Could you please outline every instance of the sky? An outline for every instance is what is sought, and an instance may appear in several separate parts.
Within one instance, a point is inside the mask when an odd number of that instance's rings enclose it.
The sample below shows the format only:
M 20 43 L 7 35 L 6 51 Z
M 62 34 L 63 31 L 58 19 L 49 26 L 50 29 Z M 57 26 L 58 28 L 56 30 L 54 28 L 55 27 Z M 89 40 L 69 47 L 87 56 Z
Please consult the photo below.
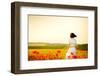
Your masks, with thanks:
M 76 39 L 78 44 L 84 44 L 88 43 L 88 18 L 86 17 L 71 17 L 65 16 L 67 17 L 61 16 L 50 16 L 34 15 L 29 15 L 28 18 L 28 31 L 29 29 L 28 34 L 29 32 L 28 37 L 28 42 L 41 42 L 56 43 L 67 43 L 67 44 L 69 43 L 70 33 L 72 33 L 72 32 L 76 34 L 77 36 L 77 38 Z

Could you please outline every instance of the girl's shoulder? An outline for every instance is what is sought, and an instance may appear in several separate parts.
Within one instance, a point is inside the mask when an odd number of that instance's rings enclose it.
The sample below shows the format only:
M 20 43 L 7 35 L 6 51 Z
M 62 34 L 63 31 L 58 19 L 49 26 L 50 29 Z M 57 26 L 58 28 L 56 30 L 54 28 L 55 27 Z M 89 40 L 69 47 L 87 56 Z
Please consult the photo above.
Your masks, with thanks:
M 77 40 L 74 38 L 70 38 L 70 40 Z
M 72 38 L 70 38 L 69 41 L 72 42 L 76 42 L 76 39 Z

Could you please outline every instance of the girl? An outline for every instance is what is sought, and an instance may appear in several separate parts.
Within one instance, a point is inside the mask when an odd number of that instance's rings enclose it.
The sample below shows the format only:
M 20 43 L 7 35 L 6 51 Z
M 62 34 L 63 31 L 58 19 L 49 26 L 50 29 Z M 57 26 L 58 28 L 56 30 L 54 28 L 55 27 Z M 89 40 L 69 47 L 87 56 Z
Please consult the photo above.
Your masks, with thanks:
M 68 50 L 66 54 L 66 58 L 68 59 L 73 58 L 77 58 L 76 53 L 76 41 L 75 37 L 78 37 L 73 33 L 70 34 L 69 46 Z

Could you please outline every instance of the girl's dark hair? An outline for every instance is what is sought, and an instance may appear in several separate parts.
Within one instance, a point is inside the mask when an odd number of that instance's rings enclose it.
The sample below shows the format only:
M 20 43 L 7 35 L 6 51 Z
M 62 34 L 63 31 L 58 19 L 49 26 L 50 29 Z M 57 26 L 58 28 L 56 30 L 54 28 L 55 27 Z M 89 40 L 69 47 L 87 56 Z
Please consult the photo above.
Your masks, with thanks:
M 78 37 L 73 33 L 71 33 L 70 36 L 70 38 Z

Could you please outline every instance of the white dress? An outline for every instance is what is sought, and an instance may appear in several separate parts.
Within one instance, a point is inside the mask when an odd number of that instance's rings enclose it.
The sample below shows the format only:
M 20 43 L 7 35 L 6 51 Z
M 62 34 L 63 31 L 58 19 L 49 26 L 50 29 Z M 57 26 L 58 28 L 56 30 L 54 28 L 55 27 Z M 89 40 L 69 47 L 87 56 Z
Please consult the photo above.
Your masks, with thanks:
M 71 55 L 72 52 L 75 56 L 76 54 L 76 47 L 75 49 L 76 44 L 76 40 L 73 38 L 72 37 L 69 41 L 69 47 L 67 48 L 69 48 L 66 54 L 66 58 Z

